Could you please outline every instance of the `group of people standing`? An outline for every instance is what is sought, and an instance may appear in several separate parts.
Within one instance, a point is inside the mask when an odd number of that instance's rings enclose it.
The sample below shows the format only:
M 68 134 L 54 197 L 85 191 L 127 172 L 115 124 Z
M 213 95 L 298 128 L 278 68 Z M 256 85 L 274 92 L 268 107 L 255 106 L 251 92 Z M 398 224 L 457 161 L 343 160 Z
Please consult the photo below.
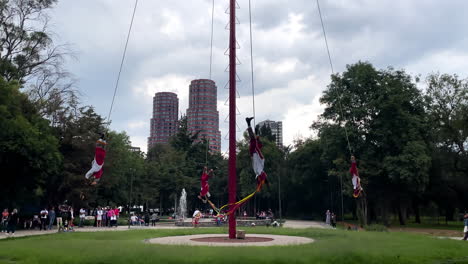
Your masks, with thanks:
M 326 218 L 325 223 L 328 225 L 333 226 L 331 227 L 336 228 L 336 214 L 332 212 L 329 210 L 327 210 L 326 213 Z
M 102 208 L 100 207 L 96 210 L 95 215 L 96 223 L 96 227 L 110 227 L 117 226 L 117 220 L 119 217 L 120 211 L 118 208 L 104 207 Z
M 2 213 L 1 224 L 1 231 L 2 233 L 6 232 L 8 235 L 13 234 L 15 233 L 17 224 L 19 223 L 19 221 L 17 209 L 13 209 L 11 213 L 7 210 L 9 209 L 5 209 Z

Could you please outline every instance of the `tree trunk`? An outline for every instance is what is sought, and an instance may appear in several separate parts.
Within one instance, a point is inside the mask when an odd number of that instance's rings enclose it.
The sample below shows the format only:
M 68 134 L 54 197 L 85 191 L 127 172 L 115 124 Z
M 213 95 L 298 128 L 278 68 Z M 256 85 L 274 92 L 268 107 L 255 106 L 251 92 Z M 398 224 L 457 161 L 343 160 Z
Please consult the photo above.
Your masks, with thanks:
M 413 201 L 413 209 L 415 216 L 415 221 L 416 223 L 421 224 L 420 213 L 419 207 L 419 203 L 415 198 Z
M 398 214 L 400 225 L 405 225 L 406 223 L 406 217 L 405 210 L 404 205 L 403 207 L 400 203 L 398 206 Z
M 360 197 L 358 198 L 356 198 L 356 212 L 360 226 L 363 227 L 367 226 L 367 215 L 368 217 L 367 210 L 367 203 L 366 196 L 364 192 L 362 192 Z

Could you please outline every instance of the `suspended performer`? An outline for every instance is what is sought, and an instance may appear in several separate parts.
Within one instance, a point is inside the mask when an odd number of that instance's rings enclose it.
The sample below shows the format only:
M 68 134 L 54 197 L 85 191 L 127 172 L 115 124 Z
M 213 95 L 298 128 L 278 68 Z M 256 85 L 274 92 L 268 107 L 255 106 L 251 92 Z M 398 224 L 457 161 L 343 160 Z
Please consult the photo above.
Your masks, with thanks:
M 350 170 L 349 170 L 352 176 L 353 192 L 353 197 L 355 198 L 359 197 L 363 189 L 361 186 L 359 174 L 357 167 L 356 160 L 354 156 L 351 156 L 351 166 Z
M 96 185 L 100 179 L 103 173 L 103 169 L 104 161 L 106 154 L 105 146 L 107 144 L 105 140 L 104 134 L 101 134 L 101 138 L 97 140 L 95 150 L 95 156 L 90 170 L 85 175 L 86 179 L 88 179 L 92 180 L 91 185 Z
M 214 174 L 213 169 L 210 169 L 209 173 L 208 170 L 206 166 L 205 166 L 202 173 L 201 178 L 201 190 L 199 196 L 198 194 L 198 198 L 202 200 L 204 204 L 206 202 L 210 196 L 209 189 L 208 179 L 215 175 Z
M 247 117 L 246 120 L 248 126 L 247 130 L 250 138 L 250 145 L 249 150 L 252 161 L 253 169 L 256 175 L 257 190 L 260 190 L 263 184 L 267 182 L 267 175 L 264 171 L 264 157 L 261 151 L 263 146 L 260 140 L 260 137 L 255 134 L 251 126 L 251 122 L 254 117 Z

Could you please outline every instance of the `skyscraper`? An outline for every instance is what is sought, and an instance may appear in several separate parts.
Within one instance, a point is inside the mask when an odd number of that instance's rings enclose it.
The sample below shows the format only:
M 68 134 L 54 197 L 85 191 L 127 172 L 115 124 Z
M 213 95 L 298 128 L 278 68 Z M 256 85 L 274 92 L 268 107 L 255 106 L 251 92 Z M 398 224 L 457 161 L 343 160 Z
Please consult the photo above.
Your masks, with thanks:
M 258 123 L 258 126 L 259 128 L 263 126 L 269 127 L 271 130 L 272 134 L 276 136 L 276 144 L 279 148 L 280 147 L 283 145 L 283 136 L 282 121 L 274 122 L 276 121 L 266 120 Z
M 221 133 L 219 129 L 219 113 L 217 110 L 217 88 L 214 81 L 207 79 L 192 80 L 189 89 L 189 107 L 187 110 L 187 116 L 188 130 L 193 134 L 199 132 L 199 139 L 205 138 L 209 140 L 209 147 L 211 151 L 221 152 Z
M 153 116 L 151 119 L 150 136 L 148 139 L 148 150 L 155 144 L 168 143 L 171 136 L 173 136 L 177 131 L 178 123 L 178 105 L 179 103 L 177 95 L 175 93 L 167 92 L 160 92 L 155 94 L 153 98 Z

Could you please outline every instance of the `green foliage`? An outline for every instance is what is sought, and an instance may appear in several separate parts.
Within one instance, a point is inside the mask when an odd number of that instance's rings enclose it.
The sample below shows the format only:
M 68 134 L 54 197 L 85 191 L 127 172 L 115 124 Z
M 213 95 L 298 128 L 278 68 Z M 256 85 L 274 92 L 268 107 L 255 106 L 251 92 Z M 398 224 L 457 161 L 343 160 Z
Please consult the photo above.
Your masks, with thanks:
M 425 107 L 424 98 L 410 77 L 403 71 L 390 68 L 386 70 L 377 70 L 369 63 L 361 62 L 348 66 L 345 72 L 332 76 L 332 81 L 320 100 L 326 107 L 319 122 L 314 123 L 313 128 L 318 130 L 320 139 L 325 145 L 325 157 L 329 160 L 334 160 L 334 166 L 330 167 L 332 175 L 345 174 L 345 165 L 349 159 L 346 154 L 343 133 L 338 131 L 344 127 L 348 132 L 351 150 L 359 159 L 360 174 L 363 185 L 369 198 L 384 211 L 390 210 L 387 202 L 396 203 L 400 214 L 402 223 L 404 224 L 404 212 L 409 205 L 407 201 L 414 197 L 420 197 L 429 183 L 429 170 L 431 163 L 429 151 L 429 128 Z M 387 213 L 381 212 L 382 217 L 386 217 Z
M 7 82 L 0 78 L 0 166 L 2 169 L 2 188 L 3 190 L 0 194 L 0 201 L 5 206 L 18 206 L 27 202 L 35 204 L 44 199 L 42 190 L 46 188 L 49 177 L 58 173 L 62 157 L 58 150 L 58 143 L 55 137 L 51 135 L 51 129 L 48 124 L 48 121 L 41 118 L 33 104 L 28 101 L 27 96 L 18 91 L 18 84 Z

